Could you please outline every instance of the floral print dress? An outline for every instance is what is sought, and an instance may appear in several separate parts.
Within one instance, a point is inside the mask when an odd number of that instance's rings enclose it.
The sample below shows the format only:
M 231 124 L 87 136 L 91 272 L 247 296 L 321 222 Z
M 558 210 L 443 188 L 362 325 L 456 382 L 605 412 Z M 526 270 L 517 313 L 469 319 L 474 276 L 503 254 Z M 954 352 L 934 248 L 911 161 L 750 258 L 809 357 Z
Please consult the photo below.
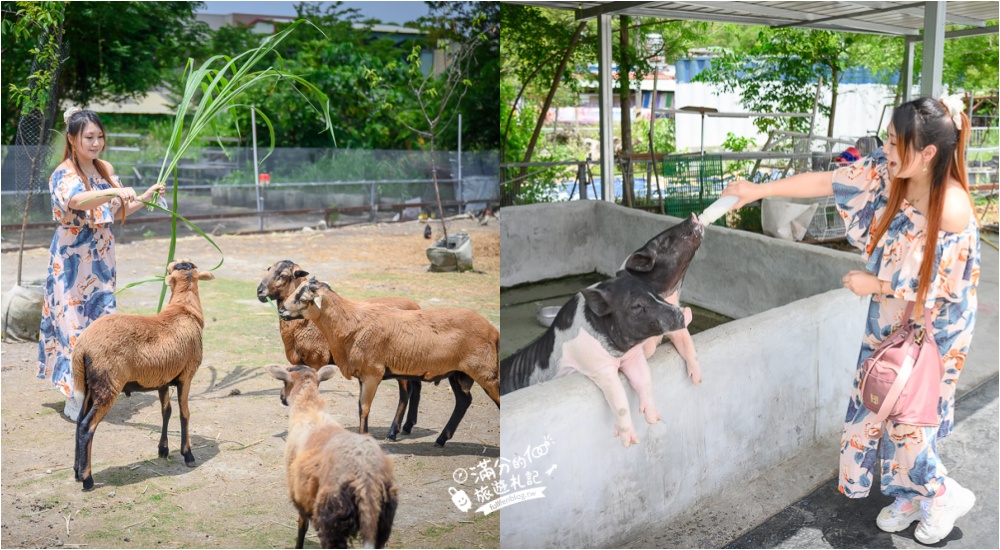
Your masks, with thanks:
M 68 206 L 70 199 L 78 193 L 86 191 L 83 180 L 72 170 L 60 165 L 52 175 L 49 182 L 54 218 L 59 223 L 50 246 L 50 260 L 45 286 L 38 355 L 38 377 L 53 382 L 66 397 L 73 395 L 72 350 L 80 333 L 94 320 L 116 310 L 115 291 L 115 256 L 112 223 L 121 206 L 120 200 L 112 200 L 92 210 L 75 210 Z M 112 185 L 100 176 L 89 180 L 92 190 L 110 189 Z M 89 221 L 93 216 L 93 228 Z
M 939 232 L 935 253 L 934 277 L 924 304 L 930 314 L 933 334 L 945 367 L 938 406 L 940 427 L 918 427 L 887 421 L 879 425 L 873 423 L 874 415 L 862 403 L 859 390 L 861 366 L 883 339 L 900 325 L 907 301 L 916 301 L 920 266 L 925 250 L 926 217 L 904 199 L 886 233 L 865 257 L 868 271 L 891 284 L 893 295 L 874 294 L 871 302 L 852 393 L 848 405 L 841 447 L 839 486 L 841 492 L 852 498 L 866 497 L 870 489 L 874 468 L 881 467 L 881 489 L 884 494 L 907 499 L 932 498 L 942 485 L 947 471 L 937 454 L 936 441 L 948 435 L 953 428 L 955 391 L 973 335 L 978 308 L 976 291 L 980 273 L 980 243 L 978 226 L 973 215 L 961 233 Z M 866 250 L 874 225 L 885 216 L 891 183 L 884 155 L 880 150 L 854 164 L 834 171 L 833 188 L 836 205 L 845 222 L 849 243 Z M 881 438 L 881 453 L 876 452 Z

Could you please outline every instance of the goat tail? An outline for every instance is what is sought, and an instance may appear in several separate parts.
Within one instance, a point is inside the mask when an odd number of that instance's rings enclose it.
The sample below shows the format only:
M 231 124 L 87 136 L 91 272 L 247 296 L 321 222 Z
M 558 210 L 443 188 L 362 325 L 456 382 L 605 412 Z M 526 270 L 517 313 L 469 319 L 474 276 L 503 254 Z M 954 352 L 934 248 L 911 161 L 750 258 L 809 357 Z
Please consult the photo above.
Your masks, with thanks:
M 397 491 L 391 479 L 386 480 L 375 477 L 371 477 L 361 482 L 355 492 L 362 543 L 364 548 L 384 548 L 390 535 L 397 505 Z

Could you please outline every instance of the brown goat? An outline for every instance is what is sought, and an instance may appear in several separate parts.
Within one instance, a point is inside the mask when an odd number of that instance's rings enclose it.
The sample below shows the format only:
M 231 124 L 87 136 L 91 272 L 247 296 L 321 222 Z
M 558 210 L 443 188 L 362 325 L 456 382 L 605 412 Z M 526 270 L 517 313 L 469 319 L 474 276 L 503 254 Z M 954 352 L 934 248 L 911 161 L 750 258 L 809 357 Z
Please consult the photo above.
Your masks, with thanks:
M 283 367 L 271 364 L 267 369 L 273 377 L 285 382 L 280 396 L 282 403 L 290 407 L 285 457 L 290 497 L 299 514 L 296 548 L 302 548 L 311 521 L 316 528 L 323 548 L 346 548 L 348 539 L 360 532 L 364 547 L 383 548 L 389 538 L 398 501 L 391 462 L 371 437 L 350 433 L 324 412 L 326 403 L 319 397 L 318 384 L 334 375 L 334 366 L 326 366 L 316 371 L 304 366 Z
M 347 379 L 357 376 L 361 383 L 360 432 L 367 432 L 367 419 L 378 384 L 385 377 L 407 378 L 414 380 L 438 381 L 448 377 L 456 398 L 456 407 L 445 428 L 436 441 L 436 446 L 442 446 L 451 438 L 472 400 L 470 391 L 473 381 L 479 383 L 499 408 L 499 331 L 481 315 L 468 309 L 448 308 L 409 311 L 360 307 L 336 293 L 327 285 L 312 278 L 301 284 L 278 311 L 282 319 L 304 318 L 312 320 L 326 337 L 336 364 Z
M 169 264 L 166 282 L 172 291 L 170 300 L 160 313 L 152 316 L 113 314 L 98 318 L 82 332 L 74 348 L 72 359 L 75 397 L 82 405 L 76 429 L 74 470 L 77 481 L 82 481 L 84 491 L 92 489 L 94 484 L 91 472 L 91 447 L 96 428 L 112 407 L 121 391 L 159 391 L 163 424 L 158 448 L 160 457 L 168 457 L 167 429 L 170 416 L 169 385 L 177 388 L 181 428 L 181 452 L 187 466 L 193 467 L 195 462 L 188 437 L 188 398 L 192 380 L 202 361 L 202 333 L 204 322 L 197 281 L 214 279 L 211 272 L 199 272 L 194 264 L 187 260 L 179 260 Z
M 317 370 L 324 366 L 334 362 L 325 338 L 319 330 L 311 321 L 303 319 L 279 320 L 279 331 L 285 350 L 287 360 L 293 365 L 303 364 Z M 258 287 L 257 294 L 259 300 L 265 303 L 268 299 L 280 305 L 309 274 L 291 260 L 282 260 L 272 265 Z M 417 420 L 421 389 L 421 382 L 398 379 L 399 391 L 399 399 L 393 421 L 386 436 L 387 440 L 395 441 L 401 428 L 403 434 L 410 434 Z M 376 297 L 364 300 L 358 303 L 377 305 L 404 310 L 413 310 L 420 309 L 419 305 L 411 299 L 403 297 Z M 402 418 L 410 407 L 404 424 Z

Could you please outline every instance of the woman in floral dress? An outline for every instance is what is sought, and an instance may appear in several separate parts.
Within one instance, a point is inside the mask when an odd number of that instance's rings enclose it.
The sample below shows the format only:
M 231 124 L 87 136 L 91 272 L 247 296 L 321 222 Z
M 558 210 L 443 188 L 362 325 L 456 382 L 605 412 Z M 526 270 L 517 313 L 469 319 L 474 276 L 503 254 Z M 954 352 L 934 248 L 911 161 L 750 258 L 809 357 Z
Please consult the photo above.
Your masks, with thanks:
M 974 507 L 975 495 L 948 476 L 935 444 L 953 429 L 955 389 L 973 336 L 977 311 L 976 291 L 980 270 L 980 241 L 965 168 L 965 151 L 971 125 L 958 95 L 940 101 L 923 97 L 896 107 L 888 131 L 888 140 L 882 150 L 834 172 L 806 173 L 762 185 L 736 181 L 723 194 L 738 196 L 737 207 L 766 196 L 807 197 L 834 196 L 838 210 L 845 221 L 848 241 L 862 250 L 868 270 L 848 272 L 843 285 L 860 296 L 872 295 L 841 446 L 839 490 L 851 499 L 868 496 L 875 467 L 881 467 L 881 491 L 896 500 L 880 512 L 876 522 L 884 532 L 902 531 L 917 520 L 921 520 L 914 534 L 920 543 L 933 544 L 950 534 L 956 520 Z M 861 365 L 900 323 L 908 302 L 916 303 L 915 319 L 922 320 L 925 307 L 932 320 L 932 332 L 946 370 L 940 384 L 939 427 L 920 427 L 885 421 L 879 425 L 860 399 Z
M 38 377 L 53 382 L 66 397 L 65 414 L 75 421 L 81 406 L 73 398 L 72 350 L 78 336 L 92 321 L 105 314 L 115 312 L 115 269 L 114 238 L 111 225 L 116 216 L 121 219 L 142 207 L 133 188 L 122 186 L 110 163 L 97 159 L 105 145 L 104 128 L 95 112 L 70 108 L 64 116 L 67 126 L 64 158 L 49 180 L 54 219 L 59 223 L 50 247 L 50 260 L 45 287 L 38 356 L 39 366 Z M 156 184 L 141 195 L 142 200 L 149 202 L 156 191 L 162 191 L 164 185 Z

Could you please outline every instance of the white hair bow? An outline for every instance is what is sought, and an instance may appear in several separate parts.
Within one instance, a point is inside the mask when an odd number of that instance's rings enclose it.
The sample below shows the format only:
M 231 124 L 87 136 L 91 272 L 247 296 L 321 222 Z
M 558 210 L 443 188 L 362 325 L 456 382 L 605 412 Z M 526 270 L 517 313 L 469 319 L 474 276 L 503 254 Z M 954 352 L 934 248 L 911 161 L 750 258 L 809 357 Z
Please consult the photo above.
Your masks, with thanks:
M 950 116 L 958 130 L 962 129 L 961 113 L 964 111 L 964 102 L 962 94 L 954 94 L 949 96 L 944 96 L 940 98 L 941 103 L 947 108 Z
M 69 107 L 64 113 L 64 123 L 68 125 L 70 118 L 74 115 L 82 110 L 81 108 L 73 106 L 75 107 Z

